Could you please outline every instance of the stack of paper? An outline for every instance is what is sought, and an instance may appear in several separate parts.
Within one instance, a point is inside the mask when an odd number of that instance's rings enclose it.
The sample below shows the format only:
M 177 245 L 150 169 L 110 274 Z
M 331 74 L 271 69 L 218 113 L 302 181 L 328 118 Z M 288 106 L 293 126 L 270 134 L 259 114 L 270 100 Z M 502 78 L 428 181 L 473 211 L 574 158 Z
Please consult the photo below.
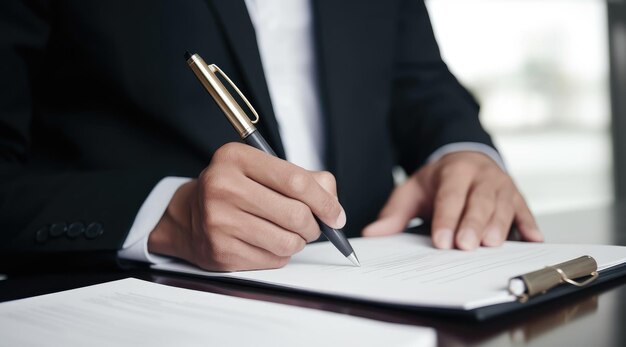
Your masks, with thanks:
M 236 346 L 387 346 L 435 346 L 436 336 L 432 329 L 390 324 L 345 315 L 171 287 L 133 279 L 127 279 L 94 286 L 0 304 L 0 346 Z

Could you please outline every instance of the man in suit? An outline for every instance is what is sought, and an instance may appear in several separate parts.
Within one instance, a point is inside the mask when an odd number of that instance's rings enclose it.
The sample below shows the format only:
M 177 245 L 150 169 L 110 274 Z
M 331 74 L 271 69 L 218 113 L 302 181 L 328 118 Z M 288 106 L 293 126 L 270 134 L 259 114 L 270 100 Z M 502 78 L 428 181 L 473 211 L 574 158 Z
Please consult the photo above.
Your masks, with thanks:
M 206 269 L 224 271 L 278 267 L 320 234 L 313 215 L 335 228 L 343 228 L 349 236 L 377 236 L 401 232 L 412 217 L 432 218 L 432 236 L 435 247 L 468 249 L 502 244 L 513 221 L 527 241 L 542 240 L 528 207 L 499 162 L 500 158 L 478 120 L 478 106 L 450 73 L 440 57 L 423 0 L 345 1 L 208 0 L 184 1 L 11 1 L 0 4 L 0 255 L 0 272 L 45 264 L 88 264 L 120 258 L 152 262 L 161 261 L 160 255 L 182 258 Z M 182 58 L 185 51 L 196 52 L 228 73 L 261 114 L 260 129 L 281 158 L 274 158 L 241 143 L 215 103 L 200 86 Z M 394 188 L 391 171 L 398 164 L 410 175 L 406 182 Z

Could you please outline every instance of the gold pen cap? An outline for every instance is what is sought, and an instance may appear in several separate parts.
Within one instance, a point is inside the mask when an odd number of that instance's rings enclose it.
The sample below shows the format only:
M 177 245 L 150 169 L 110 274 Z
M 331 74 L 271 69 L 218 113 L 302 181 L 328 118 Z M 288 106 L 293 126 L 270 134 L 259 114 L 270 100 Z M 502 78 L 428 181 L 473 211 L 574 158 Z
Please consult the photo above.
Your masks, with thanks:
M 189 55 L 187 52 L 186 56 L 188 64 L 200 82 L 213 98 L 242 139 L 246 137 L 256 130 L 254 124 L 258 123 L 259 117 L 256 111 L 251 105 L 247 99 L 225 73 L 216 64 L 207 65 L 203 59 L 197 54 Z M 217 73 L 221 74 L 224 78 L 238 94 L 255 116 L 254 120 L 250 119 L 219 79 Z

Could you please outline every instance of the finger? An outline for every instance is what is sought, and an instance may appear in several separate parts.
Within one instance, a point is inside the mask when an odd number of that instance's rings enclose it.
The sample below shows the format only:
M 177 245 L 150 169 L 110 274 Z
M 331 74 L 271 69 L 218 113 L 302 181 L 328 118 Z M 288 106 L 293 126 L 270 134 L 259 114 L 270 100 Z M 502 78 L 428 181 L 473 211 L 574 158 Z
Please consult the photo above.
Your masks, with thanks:
M 534 242 L 542 242 L 544 238 L 537 225 L 533 215 L 521 194 L 517 193 L 514 198 L 515 211 L 515 215 L 514 220 L 516 225 L 519 230 L 523 240 Z
M 482 242 L 484 246 L 492 247 L 501 245 L 506 238 L 514 217 L 515 210 L 513 204 L 513 192 L 510 190 L 502 190 L 497 193 L 495 210 L 490 220 L 485 228 L 485 233 Z
M 308 171 L 322 188 L 337 198 L 337 186 L 335 177 L 330 172 L 326 171 Z
M 241 211 L 238 219 L 240 222 L 238 226 L 232 233 L 236 238 L 257 247 L 268 251 L 280 257 L 288 257 L 302 250 L 306 246 L 306 241 L 299 235 L 284 229 L 266 220 L 242 211 Z
M 413 177 L 394 189 L 390 197 L 381 211 L 378 219 L 364 228 L 362 235 L 366 237 L 391 235 L 403 231 L 410 220 L 415 217 L 419 209 L 420 202 L 423 198 L 424 193 L 417 179 Z
M 254 148 L 240 144 L 223 145 L 215 155 L 219 155 L 218 160 L 229 161 L 239 166 L 246 176 L 259 183 L 286 196 L 300 201 L 307 205 L 313 213 L 329 226 L 338 229 L 342 228 L 346 222 L 346 213 L 334 195 L 326 191 L 313 177 L 308 171 L 290 163 L 262 152 Z
M 221 271 L 231 271 L 254 270 L 280 268 L 287 264 L 290 258 L 287 256 L 278 256 L 264 249 L 260 248 L 238 239 L 233 239 L 230 243 L 232 250 L 226 253 L 222 258 L 218 258 L 218 265 L 221 269 Z
M 245 180 L 238 181 L 238 184 L 231 191 L 229 197 L 234 205 L 238 206 L 241 210 L 265 220 L 274 225 L 285 230 L 296 234 L 306 242 L 311 242 L 318 239 L 320 235 L 320 229 L 309 207 L 300 201 L 284 196 L 258 183 L 246 178 Z
M 477 248 L 480 244 L 485 228 L 493 213 L 495 206 L 496 190 L 487 184 L 481 184 L 474 187 L 469 193 L 463 215 L 459 224 L 458 231 L 456 235 L 456 244 L 459 249 L 470 250 Z
M 454 240 L 454 231 L 456 230 L 465 205 L 468 192 L 471 184 L 472 176 L 465 173 L 458 173 L 458 174 L 442 177 L 440 185 L 435 194 L 433 207 L 432 236 L 434 245 L 439 248 L 444 249 L 448 249 L 452 248 Z

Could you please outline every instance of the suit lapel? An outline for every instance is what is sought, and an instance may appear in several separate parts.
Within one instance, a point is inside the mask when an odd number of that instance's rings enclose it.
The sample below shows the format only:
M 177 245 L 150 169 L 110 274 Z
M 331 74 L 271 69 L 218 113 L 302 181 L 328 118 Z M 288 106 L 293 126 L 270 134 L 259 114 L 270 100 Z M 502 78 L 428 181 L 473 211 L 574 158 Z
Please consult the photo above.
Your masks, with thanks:
M 263 70 L 254 30 L 245 5 L 244 1 L 224 0 L 207 0 L 208 5 L 213 8 L 221 20 L 220 24 L 223 28 L 238 64 L 246 82 L 250 95 L 246 95 L 261 116 L 259 127 L 266 137 L 279 157 L 285 158 L 285 153 L 280 136 L 277 122 L 273 110 Z

